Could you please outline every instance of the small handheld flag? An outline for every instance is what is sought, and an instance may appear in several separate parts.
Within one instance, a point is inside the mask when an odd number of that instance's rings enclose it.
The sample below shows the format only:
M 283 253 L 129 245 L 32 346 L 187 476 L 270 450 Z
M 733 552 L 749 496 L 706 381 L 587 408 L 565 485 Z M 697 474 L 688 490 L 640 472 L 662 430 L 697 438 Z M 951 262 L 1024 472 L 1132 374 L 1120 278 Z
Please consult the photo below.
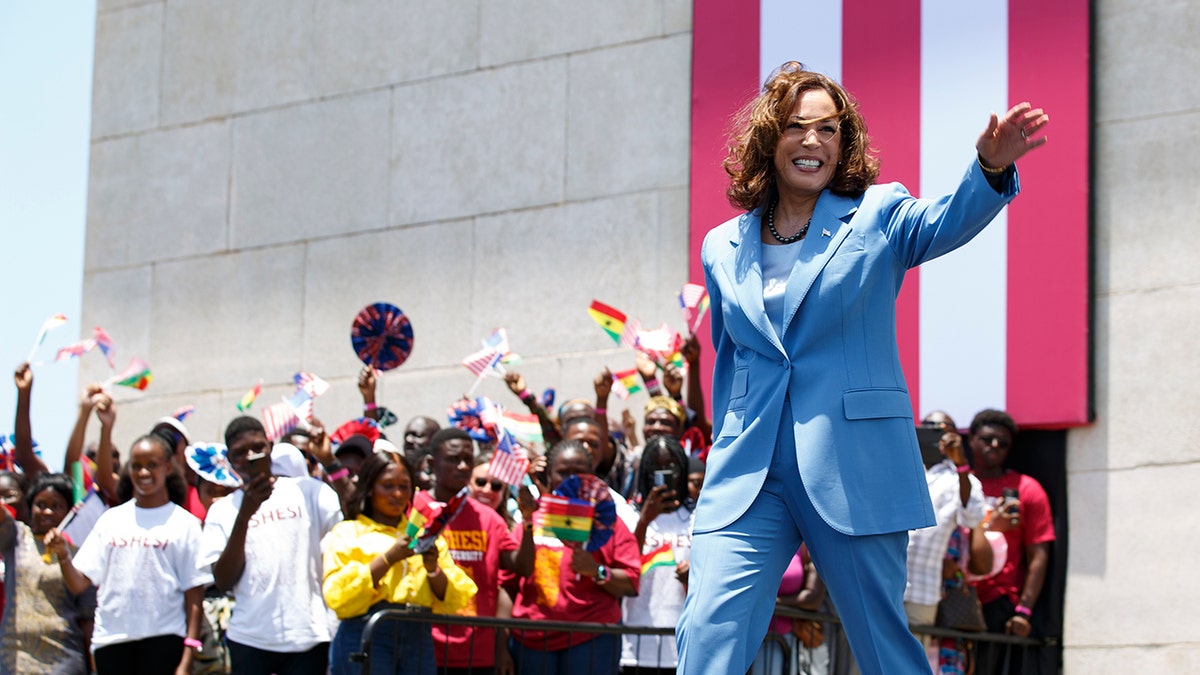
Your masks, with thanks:
M 622 335 L 624 331 L 627 318 L 624 313 L 597 300 L 593 300 L 588 310 L 590 316 L 617 344 L 621 344 Z
M 42 345 L 48 332 L 63 325 L 68 321 L 64 314 L 54 314 L 46 320 L 40 328 L 33 345 L 25 361 L 31 361 L 36 353 L 38 347 Z
M 103 328 L 97 325 L 93 329 L 93 335 L 95 344 L 101 351 L 104 355 L 111 369 L 115 369 L 114 352 L 115 354 L 114 345 L 110 337 Z
M 244 412 L 250 408 L 256 399 L 261 394 L 263 383 L 261 377 L 257 384 L 240 399 L 236 406 L 239 411 Z
M 108 383 L 129 387 L 144 391 L 153 380 L 153 376 L 147 363 L 139 357 L 133 357 L 125 369 L 109 380 Z
M 676 562 L 672 548 L 668 543 L 663 543 L 662 545 L 649 552 L 642 555 L 641 560 L 642 564 L 641 571 L 643 575 L 655 568 L 668 566 L 672 567 L 676 567 Z
M 97 347 L 97 342 L 93 339 L 86 339 L 82 341 L 59 349 L 56 354 L 55 361 L 61 362 L 73 358 L 77 358 Z
M 684 321 L 689 333 L 695 334 L 705 314 L 709 308 L 710 300 L 706 288 L 702 285 L 691 283 L 685 283 L 679 295 L 679 300 Z

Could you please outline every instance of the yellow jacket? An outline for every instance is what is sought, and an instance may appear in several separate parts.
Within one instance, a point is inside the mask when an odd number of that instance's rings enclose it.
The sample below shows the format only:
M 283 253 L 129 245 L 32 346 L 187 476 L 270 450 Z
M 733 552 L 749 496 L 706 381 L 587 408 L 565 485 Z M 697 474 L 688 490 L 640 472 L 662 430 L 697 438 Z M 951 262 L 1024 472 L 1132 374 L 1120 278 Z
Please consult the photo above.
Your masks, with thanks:
M 325 542 L 323 594 L 327 604 L 341 620 L 362 615 L 378 602 L 417 605 L 430 608 L 437 613 L 451 614 L 466 606 L 477 591 L 477 585 L 454 562 L 443 539 L 439 537 L 436 543 L 439 567 L 446 576 L 447 586 L 444 600 L 437 600 L 427 582 L 427 573 L 419 555 L 411 556 L 392 566 L 375 587 L 369 567 L 371 561 L 389 549 L 408 525 L 405 519 L 396 529 L 379 523 L 362 514 L 355 519 L 344 521 L 334 526 Z

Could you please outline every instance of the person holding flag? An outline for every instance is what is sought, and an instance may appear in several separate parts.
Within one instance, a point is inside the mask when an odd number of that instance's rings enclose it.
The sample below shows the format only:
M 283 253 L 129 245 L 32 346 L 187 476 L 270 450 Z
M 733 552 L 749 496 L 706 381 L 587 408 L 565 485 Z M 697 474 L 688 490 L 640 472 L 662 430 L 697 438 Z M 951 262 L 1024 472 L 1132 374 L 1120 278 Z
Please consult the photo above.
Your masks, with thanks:
M 333 675 L 358 675 L 362 667 L 349 658 L 360 650 L 364 625 L 374 612 L 388 608 L 417 607 L 437 613 L 453 613 L 465 608 L 475 595 L 478 587 L 454 561 L 444 538 L 439 535 L 434 546 L 418 554 L 413 545 L 421 532 L 418 523 L 428 518 L 412 509 L 415 471 L 409 462 L 400 452 L 378 450 L 362 464 L 355 489 L 347 503 L 346 520 L 334 526 L 325 543 L 323 593 L 326 602 L 341 620 L 330 650 L 330 665 Z M 371 674 L 432 675 L 436 670 L 431 630 L 428 622 L 380 622 L 371 645 Z
M 701 253 L 710 304 L 715 359 L 712 391 L 714 439 L 696 515 L 688 597 L 677 629 L 681 674 L 747 671 L 767 630 L 777 588 L 792 555 L 804 541 L 837 609 L 860 668 L 865 675 L 929 673 L 924 650 L 908 629 L 903 603 L 907 530 L 933 525 L 934 517 L 912 420 L 912 404 L 900 363 L 896 329 L 896 300 L 906 271 L 966 244 L 990 222 L 1019 191 L 1015 162 L 1043 144 L 1048 115 L 1025 102 L 989 119 L 956 191 L 937 199 L 914 199 L 901 184 L 875 185 L 880 170 L 856 103 L 838 83 L 793 61 L 779 67 L 736 117 L 725 168 L 732 180 L 726 196 L 745 212 L 708 232 Z
M 578 440 L 563 440 L 553 446 L 546 456 L 546 480 L 535 480 L 541 499 L 533 520 L 526 520 L 516 536 L 533 537 L 536 551 L 533 570 L 516 574 L 517 593 L 513 599 L 512 617 L 540 620 L 618 623 L 621 619 L 621 599 L 638 594 L 641 559 L 635 538 L 614 511 L 610 537 L 601 544 L 595 528 L 580 530 L 591 526 L 592 516 L 580 512 L 581 500 L 552 496 L 569 478 L 590 479 L 597 501 L 610 498 L 607 487 L 593 474 L 594 460 L 586 446 Z M 618 671 L 618 636 L 514 629 L 511 646 L 518 674 L 568 675 L 572 673 L 615 675 Z M 532 496 L 524 489 L 519 496 L 528 503 Z
M 639 519 L 633 534 L 641 550 L 641 578 L 638 596 L 624 599 L 623 615 L 626 624 L 640 626 L 673 627 L 677 622 L 686 596 L 693 523 L 694 504 L 688 495 L 687 484 L 688 457 L 679 441 L 670 434 L 660 434 L 647 439 L 638 465 L 633 502 L 639 510 Z M 625 635 L 623 639 L 621 667 L 637 667 L 637 673 L 663 675 L 675 672 L 678 663 L 674 636 L 664 637 Z

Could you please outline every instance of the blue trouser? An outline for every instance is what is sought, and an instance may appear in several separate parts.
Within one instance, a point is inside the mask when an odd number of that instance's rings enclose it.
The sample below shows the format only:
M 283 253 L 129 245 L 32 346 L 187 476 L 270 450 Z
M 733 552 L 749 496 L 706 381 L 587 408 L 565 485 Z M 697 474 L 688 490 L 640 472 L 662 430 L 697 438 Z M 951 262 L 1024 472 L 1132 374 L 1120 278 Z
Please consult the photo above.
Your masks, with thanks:
M 808 497 L 797 467 L 790 409 L 785 404 L 777 443 L 765 484 L 748 511 L 730 525 L 714 532 L 695 533 L 692 544 L 688 593 L 677 629 L 680 675 L 708 673 L 745 673 L 752 663 L 768 629 L 782 575 L 802 542 L 806 542 L 819 574 L 833 600 L 863 675 L 929 674 L 929 665 L 923 648 L 909 631 L 902 601 L 906 582 L 907 531 L 858 537 L 833 530 L 816 511 Z
M 370 674 L 375 675 L 394 674 L 417 675 L 434 675 L 436 667 L 430 623 L 418 621 L 385 620 L 376 624 L 370 646 Z M 357 675 L 362 672 L 361 664 L 350 662 L 350 655 L 360 651 L 363 632 L 366 622 L 376 610 L 398 606 L 379 603 L 363 616 L 342 620 L 330 648 L 330 667 L 333 675 Z

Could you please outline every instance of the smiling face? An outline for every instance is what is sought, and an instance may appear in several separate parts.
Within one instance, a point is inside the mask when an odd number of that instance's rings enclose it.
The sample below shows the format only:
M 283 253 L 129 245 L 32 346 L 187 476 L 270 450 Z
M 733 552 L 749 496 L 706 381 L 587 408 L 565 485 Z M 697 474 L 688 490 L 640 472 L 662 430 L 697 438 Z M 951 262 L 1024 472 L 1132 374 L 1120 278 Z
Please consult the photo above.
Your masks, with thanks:
M 144 440 L 135 444 L 131 449 L 129 468 L 136 504 L 144 509 L 165 505 L 169 500 L 166 483 L 171 464 L 164 450 L 159 444 Z
M 472 497 L 494 509 L 498 508 L 504 495 L 503 491 L 504 485 L 499 481 L 488 476 L 488 472 L 490 468 L 490 463 L 485 463 L 475 467 L 471 474 L 470 491 Z
M 831 96 L 824 89 L 810 89 L 801 93 L 787 118 L 782 135 L 776 147 L 774 161 L 778 189 L 783 197 L 790 193 L 794 196 L 809 196 L 818 194 L 832 181 L 840 159 L 842 142 L 837 117 L 839 113 Z
M 682 434 L 682 428 L 677 418 L 668 410 L 664 408 L 657 408 L 645 414 L 643 426 L 643 434 L 646 440 L 661 435 L 668 435 L 678 439 Z
M 5 475 L 0 477 L 0 504 L 11 506 L 16 513 L 17 519 L 21 521 L 27 521 L 29 514 L 25 499 L 25 494 L 20 485 L 17 479 L 12 476 Z
M 380 473 L 370 489 L 370 517 L 378 522 L 395 527 L 407 513 L 413 492 L 413 484 L 412 479 L 404 465 L 398 462 L 392 462 Z
M 54 527 L 58 526 L 69 510 L 70 506 L 67 501 L 59 492 L 51 488 L 46 488 L 34 496 L 32 503 L 30 527 L 33 534 L 40 537 Z

